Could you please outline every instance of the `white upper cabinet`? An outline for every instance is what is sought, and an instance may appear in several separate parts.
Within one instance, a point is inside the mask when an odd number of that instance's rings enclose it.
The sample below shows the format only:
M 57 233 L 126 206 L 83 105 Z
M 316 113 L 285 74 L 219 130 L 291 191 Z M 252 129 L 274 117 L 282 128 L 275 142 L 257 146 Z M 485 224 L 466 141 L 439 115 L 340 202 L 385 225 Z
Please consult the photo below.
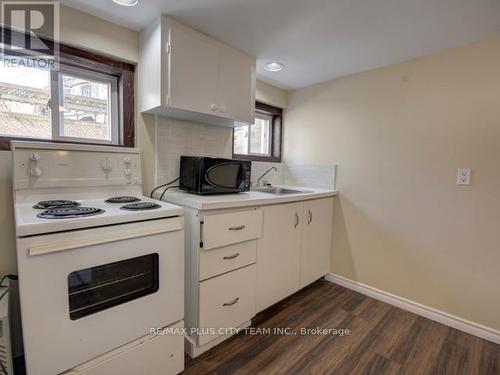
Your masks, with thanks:
M 140 111 L 144 112 L 217 125 L 233 126 L 234 122 L 252 123 L 254 119 L 255 95 L 255 58 L 228 46 L 216 40 L 183 25 L 169 17 L 163 15 L 158 21 L 141 33 L 141 48 L 139 68 L 140 102 Z
M 202 113 L 209 113 L 214 112 L 218 102 L 216 89 L 218 85 L 219 55 L 218 45 L 211 40 L 198 33 L 186 28 L 170 28 L 170 50 L 168 64 L 170 81 L 169 92 L 167 96 L 167 105 L 178 109 Z
M 218 50 L 220 51 L 218 103 L 219 103 L 219 110 L 222 116 L 231 119 L 239 119 L 244 122 L 253 123 L 254 119 L 255 103 L 255 65 L 254 67 L 255 60 L 249 61 L 248 55 L 224 45 Z

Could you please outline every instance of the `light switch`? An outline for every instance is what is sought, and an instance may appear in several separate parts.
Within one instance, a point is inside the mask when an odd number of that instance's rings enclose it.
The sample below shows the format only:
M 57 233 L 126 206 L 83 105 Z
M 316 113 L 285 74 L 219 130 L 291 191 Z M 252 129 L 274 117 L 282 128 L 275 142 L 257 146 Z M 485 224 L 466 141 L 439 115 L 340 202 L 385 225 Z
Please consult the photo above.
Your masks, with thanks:
M 471 183 L 471 169 L 469 168 L 459 168 L 457 171 L 457 185 L 470 185 Z

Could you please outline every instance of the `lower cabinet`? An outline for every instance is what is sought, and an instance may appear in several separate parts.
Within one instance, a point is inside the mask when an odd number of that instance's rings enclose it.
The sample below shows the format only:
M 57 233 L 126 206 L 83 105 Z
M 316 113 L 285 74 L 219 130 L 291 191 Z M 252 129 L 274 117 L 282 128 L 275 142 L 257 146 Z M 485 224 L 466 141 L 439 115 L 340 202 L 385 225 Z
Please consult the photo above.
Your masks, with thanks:
M 229 333 L 225 329 L 235 328 L 248 321 L 255 315 L 255 264 L 200 282 L 199 291 L 199 326 L 201 330 L 198 339 L 198 344 L 203 345 L 211 341 L 220 336 Z
M 300 275 L 300 286 L 301 288 L 311 283 L 325 275 L 330 271 L 330 263 L 332 247 L 333 217 L 334 202 L 332 198 L 313 200 L 304 202 L 304 213 L 302 239 L 301 264 Z
M 328 273 L 330 265 L 333 215 L 333 197 L 305 201 L 245 208 L 200 211 L 192 208 L 185 208 L 185 246 L 185 324 L 189 333 L 186 337 L 186 352 L 194 358 L 234 334 L 234 329 L 246 327 L 257 313 L 285 298 Z
M 256 305 L 257 311 L 261 311 L 293 293 L 299 289 L 300 281 L 301 235 L 303 224 L 303 203 L 282 204 L 263 207 L 264 216 L 262 237 L 257 242 L 257 293 Z
M 264 224 L 262 237 L 258 240 L 257 249 L 257 278 L 256 305 L 257 311 L 261 311 L 292 294 L 301 288 L 329 273 L 332 241 L 333 221 L 333 198 L 324 198 L 315 200 L 264 207 Z

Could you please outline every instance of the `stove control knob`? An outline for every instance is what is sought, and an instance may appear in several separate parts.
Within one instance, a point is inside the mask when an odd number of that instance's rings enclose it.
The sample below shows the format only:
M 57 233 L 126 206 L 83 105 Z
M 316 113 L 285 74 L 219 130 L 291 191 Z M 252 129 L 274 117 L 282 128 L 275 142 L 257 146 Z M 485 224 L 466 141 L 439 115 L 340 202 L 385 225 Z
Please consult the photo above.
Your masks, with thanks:
M 130 168 L 126 168 L 124 171 L 124 174 L 127 176 L 131 176 L 132 174 L 132 170 Z
M 32 168 L 30 171 L 31 176 L 36 177 L 37 177 L 41 176 L 42 172 L 42 170 L 40 168 L 36 167 L 37 168 Z
M 131 158 L 129 157 L 125 157 L 123 161 L 125 163 L 123 164 L 129 165 L 131 162 Z
M 32 152 L 30 156 L 30 160 L 32 161 L 36 161 L 40 160 L 40 154 L 36 152 Z
M 111 164 L 107 158 L 101 161 L 101 166 L 102 170 L 106 172 L 110 172 L 113 169 Z

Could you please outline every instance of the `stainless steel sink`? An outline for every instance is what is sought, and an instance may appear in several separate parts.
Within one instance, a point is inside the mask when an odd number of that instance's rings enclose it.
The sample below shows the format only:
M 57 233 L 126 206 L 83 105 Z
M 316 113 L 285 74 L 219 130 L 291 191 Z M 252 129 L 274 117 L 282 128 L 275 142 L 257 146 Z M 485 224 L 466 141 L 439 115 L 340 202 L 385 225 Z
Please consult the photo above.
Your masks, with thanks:
M 285 194 L 296 194 L 311 193 L 311 191 L 305 190 L 299 190 L 286 188 L 276 187 L 255 187 L 257 188 L 252 188 L 253 191 L 256 191 L 266 193 L 282 195 Z

